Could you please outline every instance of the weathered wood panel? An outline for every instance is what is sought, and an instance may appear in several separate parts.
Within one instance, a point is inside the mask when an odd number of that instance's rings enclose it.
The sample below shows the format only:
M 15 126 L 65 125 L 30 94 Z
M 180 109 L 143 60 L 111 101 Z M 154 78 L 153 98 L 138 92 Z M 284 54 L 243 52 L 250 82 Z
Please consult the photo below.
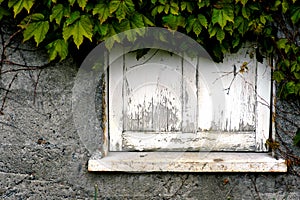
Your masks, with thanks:
M 181 63 L 182 67 L 182 122 L 182 130 L 180 130 L 184 133 L 195 133 L 197 130 L 198 124 L 197 119 L 199 114 L 198 109 L 198 99 L 199 91 L 197 87 L 198 76 L 197 67 L 197 58 L 191 58 L 186 55 L 182 55 Z
M 135 53 L 129 53 L 119 58 L 111 64 L 109 75 L 109 94 L 110 123 L 110 151 L 127 151 L 144 150 L 148 151 L 160 149 L 173 151 L 181 149 L 195 151 L 201 150 L 244 151 L 266 151 L 262 146 L 267 138 L 269 129 L 259 121 L 268 122 L 268 108 L 262 108 L 259 103 L 263 98 L 266 102 L 270 101 L 270 82 L 264 76 L 270 77 L 270 73 L 263 76 L 260 69 L 265 66 L 258 66 L 256 60 L 248 55 L 248 49 L 242 49 L 238 54 L 228 55 L 224 62 L 217 64 L 205 58 L 190 58 L 185 55 L 176 55 L 153 49 L 137 61 Z M 264 112 L 265 114 L 259 117 L 257 112 Z M 264 134 L 256 136 L 262 132 Z
M 108 102 L 108 129 L 107 129 L 109 136 L 109 151 L 117 151 L 121 150 L 122 142 L 122 138 L 121 134 L 123 130 L 123 101 L 122 97 L 123 93 L 123 64 L 124 64 L 123 60 L 123 56 L 119 57 L 115 57 L 114 55 L 123 55 L 123 48 L 113 48 L 114 52 L 111 52 L 109 56 L 108 79 L 108 85 L 107 83 L 108 90 L 107 94 Z
M 255 127 L 256 117 L 255 119 L 256 99 L 256 62 L 254 58 L 250 59 L 246 49 L 242 49 L 238 54 L 227 55 L 223 62 L 224 63 L 217 64 L 218 72 L 212 72 L 217 74 L 218 76 L 207 80 L 217 82 L 222 80 L 222 85 L 221 92 L 219 86 L 218 88 L 211 86 L 213 92 L 218 93 L 216 97 L 213 98 L 214 106 L 218 105 L 221 109 L 215 110 L 213 129 L 231 131 L 254 131 Z
M 170 131 L 181 131 L 182 113 L 182 65 L 179 57 L 166 52 L 161 52 L 157 55 L 155 55 L 157 51 L 153 50 L 137 62 L 133 57 L 136 57 L 133 53 L 126 55 L 124 62 L 126 63 L 123 72 L 124 79 L 123 86 L 124 102 L 123 106 L 124 116 L 124 131 L 155 131 L 159 132 Z
M 148 132 L 136 132 L 126 131 L 122 133 L 123 139 L 123 150 L 126 151 L 192 151 L 229 151 L 227 150 L 236 151 L 255 151 L 255 132 L 235 132 L 234 134 L 230 132 L 223 132 L 219 131 L 215 132 L 198 132 L 194 133 L 170 132 L 163 132 L 159 133 L 155 132 L 150 133 Z
M 265 60 L 263 64 L 261 63 L 257 63 L 257 85 L 258 85 L 256 93 L 257 92 L 256 98 L 257 98 L 256 121 L 256 128 L 257 132 L 256 137 L 256 151 L 266 151 L 268 150 L 265 144 L 266 140 L 269 138 L 270 132 L 271 131 L 272 131 L 270 124 L 273 123 L 271 117 L 271 110 L 270 112 L 271 106 L 272 97 L 271 90 L 272 85 L 271 78 L 271 67 L 269 67 L 267 61 Z

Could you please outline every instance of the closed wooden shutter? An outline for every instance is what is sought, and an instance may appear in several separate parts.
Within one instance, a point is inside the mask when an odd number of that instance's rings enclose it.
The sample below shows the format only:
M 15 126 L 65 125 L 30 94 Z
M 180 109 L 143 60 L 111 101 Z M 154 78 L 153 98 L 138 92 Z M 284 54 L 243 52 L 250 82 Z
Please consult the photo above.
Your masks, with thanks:
M 160 50 L 153 49 L 137 61 L 135 52 L 127 53 L 111 62 L 108 73 L 109 137 L 109 145 L 110 151 L 267 151 L 264 142 L 268 137 L 269 133 L 271 91 L 270 68 L 265 64 L 261 64 L 247 54 L 248 49 L 244 49 L 237 54 L 228 55 L 223 63 L 218 64 L 208 59 L 199 57 L 191 58 L 185 55 L 178 55 Z

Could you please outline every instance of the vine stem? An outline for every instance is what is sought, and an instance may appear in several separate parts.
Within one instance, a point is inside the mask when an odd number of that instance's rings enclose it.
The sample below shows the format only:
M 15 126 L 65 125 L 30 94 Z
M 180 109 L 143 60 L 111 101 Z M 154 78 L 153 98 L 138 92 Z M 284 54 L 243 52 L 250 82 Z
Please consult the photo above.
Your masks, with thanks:
M 13 77 L 9 84 L 7 90 L 6 88 L 6 92 L 2 100 L 2 104 L 1 106 L 0 113 L 1 115 L 5 114 L 3 112 L 7 97 L 8 97 L 8 93 L 10 92 L 10 87 L 11 89 L 12 84 L 15 80 L 17 77 L 18 73 L 16 73 Z

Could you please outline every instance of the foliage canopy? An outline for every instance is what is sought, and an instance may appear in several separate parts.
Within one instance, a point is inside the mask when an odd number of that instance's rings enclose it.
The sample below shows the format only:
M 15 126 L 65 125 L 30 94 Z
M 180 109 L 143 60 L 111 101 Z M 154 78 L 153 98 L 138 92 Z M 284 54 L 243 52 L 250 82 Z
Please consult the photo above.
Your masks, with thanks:
M 47 47 L 50 61 L 57 59 L 63 60 L 68 56 L 70 48 L 73 43 L 79 50 L 86 39 L 96 44 L 103 41 L 111 36 L 129 29 L 151 26 L 163 27 L 185 33 L 194 39 L 207 49 L 216 61 L 222 61 L 224 53 L 237 51 L 247 40 L 256 43 L 256 58 L 261 61 L 264 56 L 272 57 L 276 62 L 273 77 L 279 84 L 279 96 L 284 97 L 300 96 L 300 37 L 299 33 L 300 21 L 300 5 L 298 0 L 273 0 L 269 1 L 259 0 L 189 0 L 184 1 L 174 0 L 136 0 L 65 0 L 0 0 L 0 21 L 14 18 L 23 34 L 23 41 L 34 40 L 37 46 Z M 127 35 L 128 41 L 134 41 L 136 35 Z

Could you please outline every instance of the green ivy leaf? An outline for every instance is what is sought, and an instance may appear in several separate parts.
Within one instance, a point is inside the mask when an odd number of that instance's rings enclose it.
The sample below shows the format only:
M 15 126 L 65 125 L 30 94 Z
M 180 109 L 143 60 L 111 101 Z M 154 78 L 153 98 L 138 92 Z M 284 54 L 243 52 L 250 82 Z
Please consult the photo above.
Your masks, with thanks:
M 199 9 L 204 7 L 208 7 L 210 4 L 210 0 L 201 0 L 200 2 L 199 0 L 197 4 Z
M 99 18 L 100 24 L 104 23 L 108 18 L 110 15 L 110 8 L 108 4 L 104 3 L 100 3 L 98 4 L 97 4 L 93 10 L 93 15 L 94 15 L 98 14 L 99 16 Z
M 109 25 L 108 32 L 108 36 L 114 38 L 112 39 L 119 43 L 121 40 L 122 39 L 118 37 L 120 36 L 115 35 L 120 32 L 120 27 L 119 25 L 121 24 L 114 22 L 110 24 Z
M 21 12 L 23 8 L 25 8 L 29 14 L 31 8 L 33 5 L 35 1 L 36 0 L 9 0 L 8 2 L 8 6 L 9 8 L 13 7 L 14 15 L 14 17 Z
M 152 17 L 153 16 L 156 16 L 158 12 L 157 9 L 157 7 L 154 7 L 151 12 Z
M 93 31 L 93 25 L 91 21 L 87 15 L 82 15 L 79 20 L 76 21 L 70 25 L 71 24 L 66 23 L 63 28 L 63 37 L 66 42 L 72 35 L 73 39 L 73 40 L 79 50 L 79 46 L 82 44 L 83 40 L 84 37 L 88 38 L 91 42 L 92 41 Z
M 165 6 L 163 5 L 159 5 L 157 8 L 157 12 L 160 13 L 164 11 L 165 10 Z
M 195 16 L 191 15 L 187 20 L 186 29 L 188 34 L 192 29 L 193 31 L 197 36 L 198 37 L 202 30 L 203 25 L 206 29 L 207 27 L 207 21 L 205 17 L 201 14 L 199 14 L 196 19 Z
M 185 18 L 180 15 L 175 15 L 169 14 L 169 15 L 162 17 L 163 23 L 164 21 L 164 26 L 173 30 L 177 30 L 179 26 L 184 27 L 185 25 Z
M 206 29 L 208 25 L 208 24 L 207 20 L 205 16 L 201 14 L 198 14 L 198 19 L 201 25 L 205 27 Z
M 233 26 L 234 28 L 233 24 L 229 23 L 231 24 L 227 24 L 224 28 L 223 30 L 231 35 L 234 33 L 234 29 Z
M 52 14 L 50 16 L 50 21 L 51 23 L 54 19 L 55 21 L 59 26 L 64 15 L 65 16 L 69 16 L 69 12 L 68 8 L 64 7 L 62 4 L 59 4 L 55 5 L 52 9 Z
M 215 25 L 217 23 L 221 26 L 222 30 L 224 28 L 228 21 L 229 22 L 234 22 L 234 14 L 233 10 L 234 10 L 232 6 L 228 5 L 226 7 L 225 5 L 222 9 L 218 9 L 214 8 L 213 10 L 212 19 L 212 23 Z
M 95 31 L 99 33 L 99 35 L 103 37 L 104 36 L 108 34 L 108 24 L 101 24 L 101 25 L 97 23 L 96 23 L 94 27 Z
M 284 38 L 283 39 L 279 39 L 276 43 L 278 48 L 281 49 L 285 49 L 288 41 L 288 39 Z
M 40 13 L 36 13 L 30 16 L 29 16 L 23 20 L 19 26 L 24 29 L 25 29 L 23 33 L 23 40 L 24 42 L 28 40 L 33 37 L 38 46 L 40 42 L 42 42 L 44 39 L 49 29 L 49 22 L 44 20 L 44 15 Z
M 191 13 L 193 12 L 194 4 L 193 6 L 192 2 L 183 1 L 182 3 L 181 1 L 181 7 L 180 5 L 181 11 L 187 10 L 190 14 Z
M 249 0 L 235 0 L 236 3 L 240 2 L 244 7 L 248 1 Z
M 58 55 L 61 59 L 59 60 L 63 60 L 67 57 L 68 53 L 68 44 L 65 40 L 61 39 L 58 39 L 48 44 L 46 47 L 48 51 L 47 51 L 49 55 L 49 60 L 51 61 L 55 59 Z
M 103 24 L 106 26 L 107 26 L 104 31 L 104 28 L 103 31 L 107 32 L 107 34 L 101 38 L 103 39 L 101 40 L 105 41 L 105 45 L 107 49 L 111 49 L 114 45 L 115 42 L 118 42 L 118 44 L 121 40 L 121 38 L 116 34 L 120 32 L 120 24 L 113 21 L 114 22 L 107 24 Z M 101 27 L 103 26 L 102 24 Z
M 299 127 L 294 138 L 293 139 L 294 145 L 299 146 L 300 146 L 300 129 Z
M 300 72 L 294 72 L 293 75 L 294 75 L 296 79 L 300 80 Z M 300 71 L 299 69 L 298 71 Z
M 67 19 L 65 23 L 67 26 L 72 24 L 80 18 L 80 12 L 78 11 L 74 11 L 76 12 L 71 13 L 70 17 Z
M 238 31 L 242 36 L 247 32 L 249 28 L 248 23 L 249 25 L 248 20 L 244 19 L 242 18 L 244 17 L 238 16 L 235 20 L 234 24 L 234 28 L 237 29 L 238 29 Z
M 169 4 L 165 4 L 164 6 L 164 10 L 165 14 L 169 14 L 170 6 Z
M 124 19 L 126 18 L 126 14 L 132 14 L 130 13 L 134 12 L 134 5 L 132 1 L 130 0 L 124 0 L 120 5 L 117 11 L 116 12 L 116 16 L 119 21 L 119 22 Z
M 232 42 L 232 46 L 233 48 L 237 47 L 240 43 L 240 37 L 235 37 Z
M 266 19 L 264 15 L 261 15 L 260 17 L 260 21 L 263 25 L 264 24 L 266 23 Z
M 295 93 L 296 95 L 300 95 L 300 83 L 297 83 L 295 86 Z M 298 78 L 300 76 L 300 72 L 298 75 L 299 75 Z M 299 81 L 299 78 L 298 79 Z
M 225 37 L 225 33 L 222 29 L 218 28 L 218 30 L 216 34 L 216 37 L 219 42 L 222 43 L 222 41 L 223 41 Z
M 81 7 L 83 11 L 84 9 L 85 8 L 87 4 L 87 0 L 77 0 L 77 2 L 80 8 Z
M 160 13 L 164 11 L 165 6 L 163 5 L 159 5 L 155 7 L 154 8 L 151 13 L 152 16 L 156 16 L 158 12 L 159 13 Z
M 197 19 L 196 20 L 195 16 L 192 15 L 188 17 L 187 19 L 186 30 L 188 34 L 193 28 L 193 26 L 195 22 Z
M 289 3 L 285 0 L 283 0 L 282 3 L 282 12 L 285 13 L 287 12 L 285 11 L 287 11 L 289 7 Z
M 143 15 L 136 12 L 137 13 L 135 13 L 128 18 L 130 23 L 130 28 L 139 28 L 144 27 L 144 22 Z
M 216 35 L 217 31 L 218 31 L 218 27 L 211 25 L 209 25 L 208 29 L 209 37 L 211 38 Z
M 281 62 L 281 66 L 284 68 L 282 69 L 286 69 L 290 67 L 290 61 L 286 59 L 282 61 Z
M 131 27 L 130 28 L 130 23 L 128 19 L 126 19 L 122 21 L 119 26 L 120 30 L 125 31 L 130 29 Z M 130 32 L 126 32 L 125 34 L 128 40 L 129 41 L 131 42 L 135 40 L 136 38 L 136 34 L 131 32 L 130 30 Z
M 71 6 L 73 6 L 76 0 L 68 0 Z
M 292 61 L 291 66 L 291 72 L 296 72 L 298 68 L 298 65 L 297 61 Z
M 196 20 L 193 25 L 193 31 L 197 36 L 198 38 L 198 36 L 201 32 L 202 31 L 202 27 L 199 21 L 200 20 Z
M 123 20 L 119 27 L 120 27 L 120 31 L 125 31 L 131 29 L 137 28 L 141 28 L 145 26 L 144 25 L 143 15 L 139 14 L 140 13 L 136 13 L 128 17 L 128 19 Z M 125 34 L 128 40 L 128 41 L 132 42 L 136 40 L 137 36 L 137 34 L 142 35 L 146 32 L 141 30 L 137 32 L 126 32 Z
M 40 19 L 44 17 L 39 14 L 33 14 L 31 15 L 30 15 L 26 17 L 22 20 L 18 26 L 22 28 L 23 29 L 25 29 L 31 21 L 37 21 L 42 20 Z
M 295 82 L 293 81 L 289 81 L 288 83 L 287 81 L 286 87 L 287 93 L 290 94 L 295 94 Z
M 274 8 L 271 10 L 276 11 L 277 11 L 279 6 L 281 5 L 281 0 L 276 0 L 274 4 Z
M 8 11 L 5 9 L 1 7 L 0 8 L 0 19 L 1 21 L 4 16 L 9 16 L 10 15 L 9 11 Z
M 247 7 L 243 7 L 242 10 L 242 16 L 247 19 L 249 19 L 249 18 L 251 14 L 250 9 Z
M 124 18 L 125 20 L 126 14 L 130 14 L 134 12 L 135 10 L 134 5 L 132 1 L 133 0 L 112 0 L 109 5 L 110 11 L 111 14 L 115 12 L 116 16 L 120 23 Z
M 179 7 L 177 3 L 173 2 L 171 2 L 170 7 L 170 13 L 174 15 L 178 15 L 179 13 Z
M 142 15 L 143 19 L 145 25 L 154 26 L 156 25 L 148 18 L 144 15 Z
M 295 7 L 297 6 L 294 7 L 292 8 L 291 13 L 291 19 L 293 24 L 299 23 L 298 22 L 300 19 L 300 6 Z
M 113 13 L 118 9 L 121 2 L 118 0 L 113 0 L 111 1 L 110 1 L 109 5 L 110 13 L 112 14 Z
M 285 79 L 285 76 L 283 72 L 281 71 L 275 71 L 273 74 L 273 79 L 278 83 L 279 83 Z
M 249 8 L 254 11 L 259 11 L 260 10 L 259 5 L 260 4 L 251 4 L 250 3 Z
M 105 46 L 108 50 L 112 49 L 116 41 L 117 40 L 115 40 L 111 38 L 107 39 L 109 40 L 105 40 Z

